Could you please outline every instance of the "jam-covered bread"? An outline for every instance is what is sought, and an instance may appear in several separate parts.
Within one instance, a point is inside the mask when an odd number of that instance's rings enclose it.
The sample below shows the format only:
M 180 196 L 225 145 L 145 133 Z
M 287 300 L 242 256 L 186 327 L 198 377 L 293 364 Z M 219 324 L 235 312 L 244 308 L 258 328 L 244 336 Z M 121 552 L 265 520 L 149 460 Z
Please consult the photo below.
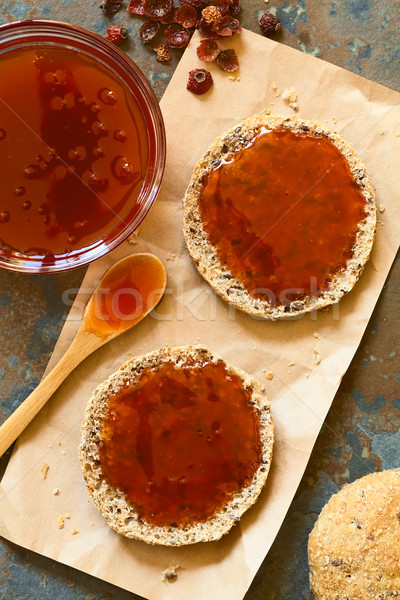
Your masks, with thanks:
M 362 163 L 351 147 L 337 134 L 316 123 L 295 117 L 269 115 L 261 113 L 247 119 L 217 138 L 197 164 L 184 199 L 184 234 L 189 252 L 201 274 L 225 301 L 250 314 L 268 319 L 277 319 L 297 315 L 335 303 L 355 285 L 370 254 L 376 226 L 376 212 L 373 189 Z
M 371 473 L 344 487 L 330 499 L 323 509 L 309 537 L 308 550 L 308 557 L 310 569 L 310 584 L 315 600 L 387 600 L 400 597 L 400 468 Z
M 163 349 L 132 359 L 95 390 L 88 404 L 83 421 L 80 457 L 83 475 L 91 498 L 113 529 L 127 537 L 139 539 L 148 543 L 175 546 L 215 540 L 226 534 L 257 499 L 266 481 L 272 456 L 273 428 L 269 405 L 255 379 L 243 371 L 228 364 L 202 345 Z

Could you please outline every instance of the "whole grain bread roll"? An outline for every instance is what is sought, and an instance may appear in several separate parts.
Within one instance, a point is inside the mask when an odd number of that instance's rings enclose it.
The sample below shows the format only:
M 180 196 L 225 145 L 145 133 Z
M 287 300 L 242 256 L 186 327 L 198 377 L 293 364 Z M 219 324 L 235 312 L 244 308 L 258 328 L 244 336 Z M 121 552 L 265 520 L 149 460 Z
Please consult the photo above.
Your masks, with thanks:
M 197 164 L 195 168 L 184 198 L 184 217 L 183 230 L 188 250 L 196 266 L 203 277 L 226 302 L 249 314 L 267 319 L 284 319 L 328 306 L 339 301 L 342 296 L 351 290 L 359 278 L 371 252 L 376 226 L 376 211 L 373 189 L 362 162 L 348 143 L 340 136 L 318 123 L 293 116 L 271 116 L 265 111 L 251 117 L 236 125 L 215 140 Z M 338 149 L 346 161 L 353 181 L 365 199 L 365 216 L 358 223 L 351 245 L 350 255 L 343 265 L 339 266 L 333 274 L 336 265 L 332 265 L 332 275 L 320 294 L 307 295 L 281 304 L 249 293 L 240 278 L 232 273 L 229 264 L 221 264 L 216 247 L 210 241 L 200 208 L 199 199 L 208 176 L 221 162 L 228 163 L 239 153 L 244 152 L 255 137 L 265 130 L 288 130 L 293 133 L 327 139 Z M 319 251 L 318 246 L 310 243 L 308 254 L 317 256 Z M 264 235 L 262 240 L 268 243 L 268 235 Z M 226 214 L 227 221 L 230 215 Z M 238 241 L 233 239 L 232 244 Z
M 367 475 L 346 486 L 331 498 L 322 511 L 309 537 L 308 550 L 308 557 L 310 569 L 310 584 L 315 600 L 387 600 L 400 597 L 400 469 L 392 469 Z
M 248 508 L 254 504 L 266 482 L 271 461 L 274 435 L 269 403 L 260 392 L 260 386 L 254 378 L 245 372 L 226 363 L 219 357 L 202 345 L 161 349 L 132 359 L 126 363 L 95 390 L 87 406 L 82 424 L 79 454 L 83 476 L 91 499 L 113 529 L 122 535 L 152 544 L 176 546 L 216 540 L 228 532 Z M 111 400 L 128 388 L 135 391 L 143 389 L 143 381 L 149 381 L 152 373 L 161 372 L 167 363 L 177 369 L 195 369 L 201 378 L 206 364 L 212 369 L 217 366 L 225 372 L 227 381 L 238 381 L 239 393 L 245 395 L 245 410 L 250 412 L 257 429 L 259 462 L 251 467 L 251 476 L 245 487 L 232 491 L 224 504 L 203 521 L 185 522 L 182 526 L 176 523 L 156 524 L 150 519 L 143 518 L 142 510 L 127 498 L 125 491 L 109 483 L 104 475 L 102 464 L 102 448 L 109 435 L 107 431 Z M 224 412 L 231 419 L 237 432 L 235 442 L 238 447 L 248 442 L 243 435 L 240 422 L 235 423 L 235 405 Z M 226 437 L 223 423 L 221 424 L 223 445 L 216 444 L 215 459 L 225 452 L 224 447 L 231 442 Z M 187 447 L 180 453 L 186 455 L 188 463 L 196 461 L 196 457 L 191 458 L 191 448 Z M 153 402 L 161 403 L 170 401 L 168 394 L 173 398 L 173 390 Z M 229 390 L 222 385 L 220 397 L 229 395 Z M 153 463 L 165 460 L 165 456 L 152 456 Z M 145 452 L 135 441 L 138 452 Z M 187 385 L 189 390 L 191 385 L 189 376 Z M 178 400 L 178 408 L 183 400 Z M 158 403 L 153 410 L 158 411 Z M 175 417 L 179 420 L 179 410 Z M 220 426 L 213 424 L 214 430 Z M 217 399 L 211 396 L 213 402 Z

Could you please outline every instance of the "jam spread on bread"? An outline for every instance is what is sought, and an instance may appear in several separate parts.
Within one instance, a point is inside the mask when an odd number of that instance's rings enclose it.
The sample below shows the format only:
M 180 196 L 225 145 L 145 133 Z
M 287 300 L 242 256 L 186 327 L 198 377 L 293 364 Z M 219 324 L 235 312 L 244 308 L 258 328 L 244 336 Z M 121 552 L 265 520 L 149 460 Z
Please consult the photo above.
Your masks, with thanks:
M 262 460 L 258 418 L 251 399 L 252 393 L 236 374 L 229 373 L 223 361 L 213 362 L 206 360 L 202 363 L 186 362 L 180 365 L 168 360 L 153 369 L 145 367 L 136 385 L 128 384 L 121 391 L 110 396 L 108 403 L 108 412 L 102 423 L 100 455 L 101 468 L 106 483 L 123 491 L 128 502 L 133 505 L 140 518 L 151 524 L 162 526 L 173 525 L 180 527 L 197 522 L 204 522 L 228 503 L 238 491 L 249 485 Z
M 204 176 L 199 202 L 204 229 L 220 263 L 240 282 L 252 297 L 269 301 L 273 306 L 285 305 L 308 296 L 320 296 L 327 287 L 333 275 L 344 267 L 351 256 L 358 225 L 365 216 L 365 199 L 350 172 L 346 158 L 327 137 L 281 129 L 273 130 L 263 128 L 247 145 L 213 164 L 211 171 Z

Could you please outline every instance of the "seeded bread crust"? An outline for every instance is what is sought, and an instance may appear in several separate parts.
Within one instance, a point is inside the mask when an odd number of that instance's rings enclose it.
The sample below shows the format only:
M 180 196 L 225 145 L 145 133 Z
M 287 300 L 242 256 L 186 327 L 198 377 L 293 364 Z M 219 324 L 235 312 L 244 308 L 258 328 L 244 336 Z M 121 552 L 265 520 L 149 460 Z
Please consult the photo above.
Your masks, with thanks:
M 271 463 L 274 434 L 269 404 L 265 397 L 261 395 L 259 382 L 247 373 L 224 362 L 229 373 L 237 375 L 245 388 L 251 391 L 254 410 L 258 419 L 262 454 L 262 461 L 253 477 L 251 484 L 241 490 L 220 510 L 213 515 L 205 522 L 199 522 L 181 528 L 170 526 L 161 527 L 150 524 L 140 518 L 135 509 L 127 502 L 123 492 L 107 484 L 103 477 L 100 462 L 100 452 L 102 423 L 108 412 L 108 400 L 110 395 L 116 393 L 128 383 L 133 384 L 138 381 L 143 370 L 149 368 L 153 369 L 165 362 L 172 361 L 179 367 L 189 360 L 199 364 L 205 360 L 216 363 L 222 359 L 208 350 L 205 346 L 197 345 L 162 349 L 132 359 L 126 363 L 95 390 L 88 404 L 84 415 L 81 432 L 81 442 L 79 452 L 83 476 L 91 499 L 113 529 L 124 536 L 141 540 L 151 544 L 176 546 L 217 540 L 229 531 L 247 509 L 254 504 L 265 484 Z
M 195 168 L 184 198 L 184 219 L 183 230 L 188 250 L 196 266 L 203 277 L 226 302 L 249 314 L 271 320 L 286 318 L 323 308 L 339 301 L 342 296 L 351 290 L 359 278 L 371 252 L 376 226 L 376 210 L 373 189 L 362 162 L 349 144 L 338 135 L 316 122 L 301 119 L 294 116 L 269 116 L 266 111 L 255 115 L 236 125 L 214 141 Z M 262 127 L 270 129 L 285 128 L 295 133 L 307 133 L 314 136 L 327 138 L 335 145 L 346 159 L 351 173 L 365 200 L 366 217 L 359 224 L 353 248 L 352 257 L 348 260 L 345 268 L 334 275 L 327 289 L 318 297 L 307 296 L 303 299 L 294 301 L 288 306 L 273 306 L 267 301 L 251 297 L 241 282 L 235 278 L 229 270 L 219 262 L 215 249 L 210 242 L 204 229 L 199 204 L 199 199 L 204 178 L 222 158 L 226 160 L 249 143 Z
M 329 500 L 323 509 L 309 537 L 308 550 L 308 557 L 310 569 L 310 584 L 315 600 L 387 600 L 400 597 L 400 468 L 369 474 L 346 486 Z

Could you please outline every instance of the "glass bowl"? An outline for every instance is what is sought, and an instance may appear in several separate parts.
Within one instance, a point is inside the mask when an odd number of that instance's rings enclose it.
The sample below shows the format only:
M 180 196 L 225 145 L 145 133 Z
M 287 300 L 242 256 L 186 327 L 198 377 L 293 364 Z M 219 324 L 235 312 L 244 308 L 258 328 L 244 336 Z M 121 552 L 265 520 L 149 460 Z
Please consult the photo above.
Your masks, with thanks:
M 0 178 L 2 189 L 0 200 L 0 267 L 14 271 L 36 273 L 61 271 L 83 266 L 107 254 L 130 235 L 141 223 L 157 196 L 164 171 L 166 149 L 164 125 L 158 102 L 146 78 L 129 56 L 107 40 L 85 29 L 61 22 L 32 20 L 10 23 L 0 27 L 0 78 L 5 83 L 0 100 Z

